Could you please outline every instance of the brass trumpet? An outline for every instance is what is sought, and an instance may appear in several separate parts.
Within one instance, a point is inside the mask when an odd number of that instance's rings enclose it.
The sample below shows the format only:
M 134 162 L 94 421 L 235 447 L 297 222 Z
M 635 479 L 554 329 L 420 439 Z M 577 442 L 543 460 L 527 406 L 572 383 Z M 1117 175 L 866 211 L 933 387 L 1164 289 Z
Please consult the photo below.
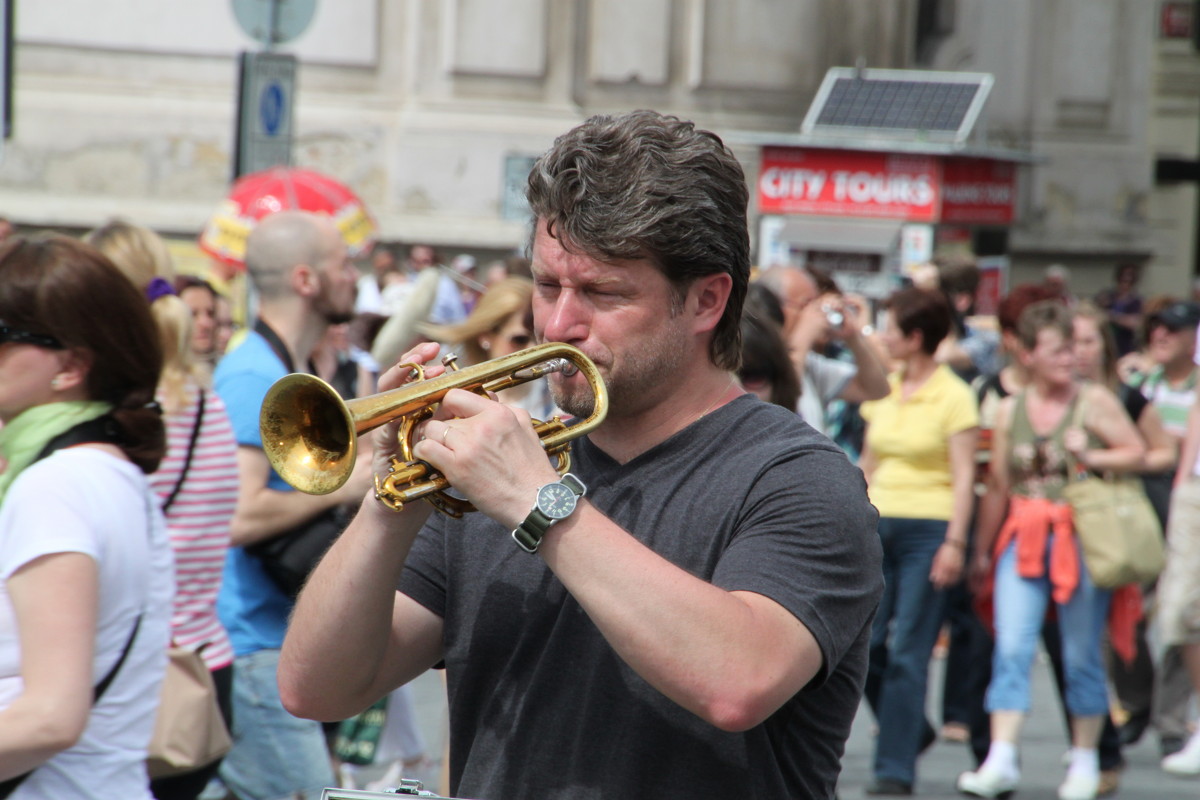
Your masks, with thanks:
M 294 488 L 309 494 L 327 494 L 341 487 L 349 478 L 356 460 L 358 436 L 389 422 L 400 420 L 398 439 L 401 458 L 393 458 L 387 478 L 376 477 L 376 497 L 396 511 L 415 498 L 424 498 L 444 513 L 457 517 L 475 508 L 468 502 L 445 493 L 450 483 L 429 464 L 413 458 L 411 440 L 416 424 L 432 415 L 448 390 L 459 388 L 481 394 L 496 392 L 572 368 L 583 373 L 594 395 L 591 415 L 569 426 L 557 416 L 548 421 L 534 420 L 534 427 L 548 456 L 557 459 L 557 470 L 563 475 L 570 467 L 570 441 L 595 429 L 607 415 L 608 397 L 603 381 L 593 362 L 576 347 L 563 343 L 546 343 L 459 370 L 450 356 L 443 360 L 448 370 L 437 378 L 425 379 L 422 365 L 402 363 L 416 372 L 416 380 L 393 390 L 345 402 L 328 383 L 312 375 L 297 373 L 284 376 L 268 390 L 259 417 L 264 451 L 276 472 Z

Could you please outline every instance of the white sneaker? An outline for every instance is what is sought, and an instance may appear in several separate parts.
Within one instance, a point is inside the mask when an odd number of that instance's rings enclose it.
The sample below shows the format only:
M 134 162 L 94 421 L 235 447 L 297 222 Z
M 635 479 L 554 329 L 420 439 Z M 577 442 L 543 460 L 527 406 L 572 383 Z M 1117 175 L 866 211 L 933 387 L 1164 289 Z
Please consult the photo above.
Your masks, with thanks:
M 961 793 L 983 798 L 1005 798 L 1014 792 L 1020 776 L 1008 776 L 982 765 L 977 771 L 961 773 L 957 782 L 957 788 Z
M 1164 758 L 1161 763 L 1162 769 L 1171 774 L 1181 776 L 1195 776 L 1200 775 L 1200 730 L 1191 736 L 1185 747 L 1176 753 Z
M 1058 789 L 1058 799 L 1063 800 L 1093 800 L 1097 797 L 1100 780 L 1100 774 L 1089 775 L 1069 772 L 1065 780 Z

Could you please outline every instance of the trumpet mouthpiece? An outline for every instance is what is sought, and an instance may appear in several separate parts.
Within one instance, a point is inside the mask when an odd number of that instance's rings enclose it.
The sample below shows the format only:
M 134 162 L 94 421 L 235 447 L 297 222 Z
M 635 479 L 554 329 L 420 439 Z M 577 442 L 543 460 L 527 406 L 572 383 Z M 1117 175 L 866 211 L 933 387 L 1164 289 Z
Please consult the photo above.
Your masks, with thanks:
M 523 381 L 537 379 L 553 373 L 560 372 L 568 377 L 578 372 L 578 368 L 566 358 L 554 358 L 514 372 L 512 377 Z

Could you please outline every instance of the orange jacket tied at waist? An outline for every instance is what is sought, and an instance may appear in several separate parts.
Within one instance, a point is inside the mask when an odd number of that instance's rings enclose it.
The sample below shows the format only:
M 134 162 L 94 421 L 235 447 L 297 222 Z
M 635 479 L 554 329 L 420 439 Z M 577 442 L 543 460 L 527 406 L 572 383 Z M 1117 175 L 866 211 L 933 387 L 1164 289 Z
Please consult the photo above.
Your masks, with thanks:
M 1082 560 L 1074 528 L 1072 510 L 1069 503 L 1012 495 L 1009 514 L 1000 531 L 993 548 L 993 565 L 1014 539 L 1017 572 L 1021 577 L 1033 579 L 1048 577 L 1054 602 L 1061 605 L 1068 602 L 1079 583 Z M 1140 588 L 1132 584 L 1113 590 L 1108 621 L 1110 641 L 1115 653 L 1126 663 L 1132 661 L 1135 651 L 1134 637 L 1136 624 L 1143 616 Z M 983 594 L 990 597 L 992 588 L 989 584 Z M 990 618 L 990 607 L 983 610 Z

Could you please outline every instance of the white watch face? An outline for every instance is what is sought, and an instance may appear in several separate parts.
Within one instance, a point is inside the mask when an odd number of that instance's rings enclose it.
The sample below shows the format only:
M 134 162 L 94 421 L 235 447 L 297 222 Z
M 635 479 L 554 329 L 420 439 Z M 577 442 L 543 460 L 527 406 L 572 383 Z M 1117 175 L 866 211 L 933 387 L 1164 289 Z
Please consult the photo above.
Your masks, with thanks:
M 576 509 L 577 498 L 574 492 L 566 486 L 560 483 L 552 483 L 541 487 L 538 494 L 537 505 L 538 509 L 550 519 L 559 520 L 566 518 Z

